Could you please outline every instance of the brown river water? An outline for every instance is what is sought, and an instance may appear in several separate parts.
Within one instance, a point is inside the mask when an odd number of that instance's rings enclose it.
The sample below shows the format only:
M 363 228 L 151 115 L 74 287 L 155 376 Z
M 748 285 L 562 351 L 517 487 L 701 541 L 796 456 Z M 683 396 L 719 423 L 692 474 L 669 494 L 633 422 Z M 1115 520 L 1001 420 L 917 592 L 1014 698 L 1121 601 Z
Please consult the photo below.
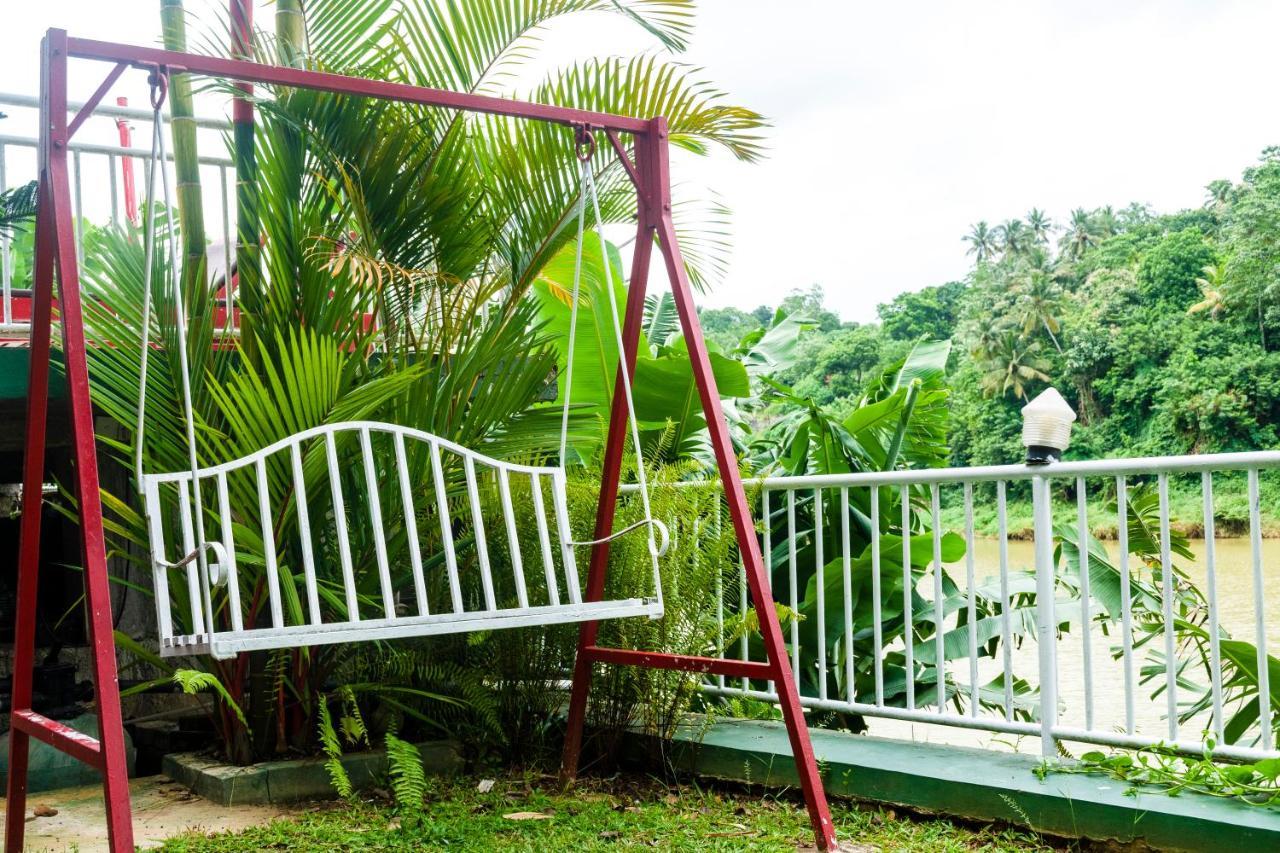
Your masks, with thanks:
M 1218 539 L 1215 544 L 1216 588 L 1220 625 L 1234 637 L 1253 643 L 1256 617 L 1252 560 L 1249 538 Z M 1121 661 L 1113 659 L 1111 651 L 1120 641 L 1116 630 L 1107 636 L 1095 625 L 1091 634 L 1095 728 L 1122 732 L 1125 720 L 1124 670 Z M 911 740 L 1039 752 L 1039 739 L 936 725 L 881 719 L 869 719 L 870 734 Z M 1084 727 L 1085 687 L 1082 638 L 1077 630 L 1064 636 L 1058 643 L 1059 691 L 1063 725 Z M 1267 653 L 1280 657 L 1280 539 L 1264 539 L 1262 550 Z M 1157 737 L 1167 737 L 1166 696 L 1150 699 L 1156 682 L 1135 686 L 1135 731 Z M 976 578 L 998 577 L 999 553 L 996 539 L 980 539 L 975 542 Z M 1013 673 L 1035 684 L 1038 680 L 1038 660 L 1035 642 L 1027 642 L 1013 653 Z M 1194 564 L 1175 557 L 1175 561 L 1207 596 L 1205 540 L 1192 540 L 1189 544 L 1196 557 Z M 1034 567 L 1034 547 L 1031 541 L 1008 542 L 1009 570 Z M 1208 714 L 1182 725 L 1182 736 L 1193 740 L 1208 724 Z M 980 666 L 980 680 L 985 680 L 998 673 L 1000 664 Z M 952 673 L 963 683 L 968 683 L 967 663 L 960 661 Z M 949 568 L 953 578 L 963 583 L 963 565 Z M 1145 655 L 1139 650 L 1134 657 L 1135 680 Z M 1116 542 L 1107 542 L 1113 563 L 1117 562 Z M 931 578 L 926 577 L 922 593 L 931 597 Z M 1209 677 L 1197 675 L 1195 680 L 1207 682 Z

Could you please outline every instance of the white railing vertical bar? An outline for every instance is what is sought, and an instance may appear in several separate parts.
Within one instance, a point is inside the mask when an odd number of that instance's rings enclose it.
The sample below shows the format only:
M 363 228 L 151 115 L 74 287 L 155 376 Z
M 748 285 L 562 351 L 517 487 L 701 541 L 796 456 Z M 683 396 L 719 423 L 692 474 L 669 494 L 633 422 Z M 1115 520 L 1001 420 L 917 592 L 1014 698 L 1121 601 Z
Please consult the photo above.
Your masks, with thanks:
M 532 500 L 544 568 L 549 603 L 556 606 L 560 604 L 559 586 L 557 581 L 554 560 L 546 514 L 541 477 L 536 473 L 530 475 Z
M 1094 704 L 1092 652 L 1091 647 L 1091 624 L 1092 626 L 1089 546 L 1090 536 L 1087 512 L 1087 488 L 1085 478 L 1079 476 L 1076 480 L 1077 504 L 1077 542 L 1079 573 L 1079 588 L 1081 608 L 1081 621 L 1082 661 L 1086 728 L 1092 730 L 1094 725 Z
M 1203 523 L 1204 531 L 1208 617 L 1213 728 L 1217 740 L 1221 742 L 1224 736 L 1223 701 L 1219 636 L 1215 541 L 1215 528 L 1212 472 L 1203 472 L 1202 477 Z
M 749 606 L 748 591 L 748 586 L 744 559 L 739 554 L 738 565 L 739 591 L 740 599 L 740 614 L 745 615 Z M 745 630 L 739 642 L 739 656 L 742 661 L 750 660 L 749 649 L 749 639 Z M 741 680 L 741 686 L 744 691 L 750 688 L 750 680 L 744 676 Z M 721 515 L 717 511 L 717 526 L 718 534 L 722 526 Z
M 294 491 L 307 600 L 310 620 L 313 625 L 318 625 L 322 622 L 313 552 L 306 484 L 304 475 L 300 448 L 298 443 L 291 443 L 290 452 Z M 221 475 L 219 483 L 220 489 L 225 481 L 225 475 Z
M 325 442 L 326 458 L 331 491 L 335 529 L 338 540 L 340 564 L 344 585 L 345 600 L 348 612 L 348 620 L 354 622 L 360 621 L 357 591 L 354 574 L 345 506 L 342 490 L 334 433 L 325 432 Z
M 227 476 L 225 472 L 217 475 L 217 487 L 222 537 L 222 543 L 226 551 L 227 565 L 223 567 L 227 580 L 228 605 L 230 610 L 230 622 L 233 631 L 243 631 L 243 621 L 235 549 L 234 535 L 227 480 Z
M 1168 492 L 1168 475 L 1161 472 L 1158 476 L 1159 521 L 1163 611 L 1163 631 L 1165 662 L 1168 735 L 1170 741 L 1176 741 L 1178 736 L 1177 681 L 1177 666 L 1173 616 L 1173 607 L 1175 592 L 1170 543 L 1170 526 Z
M 723 571 L 717 573 L 715 586 L 716 608 L 717 638 L 716 652 L 720 659 L 726 659 L 724 594 Z M 718 688 L 723 690 L 726 686 L 724 673 L 718 673 L 715 682 Z M 693 534 L 695 542 L 699 540 L 699 521 L 695 519 Z M 767 530 L 767 517 L 765 522 Z
M 82 200 L 82 164 L 80 151 L 76 150 L 73 154 L 73 163 L 75 176 L 74 181 L 74 207 L 75 221 L 73 231 L 78 266 L 83 270 L 84 262 L 84 230 Z
M 421 547 L 413 498 L 409 475 L 407 455 L 403 433 L 398 431 L 393 434 L 394 450 L 400 490 L 407 545 L 419 615 L 426 616 L 430 613 L 422 561 Z
M 442 548 L 444 552 L 452 605 L 455 613 L 463 613 L 464 607 L 454 546 L 449 508 L 442 461 L 439 446 L 436 442 L 431 442 L 429 446 L 434 488 L 436 493 L 437 509 L 441 531 Z
M 930 488 L 931 514 L 931 534 L 933 553 L 934 600 L 933 604 L 934 622 L 935 668 L 938 713 L 945 713 L 947 700 L 946 679 L 944 594 L 943 583 L 943 569 L 941 548 L 940 487 L 934 483 Z
M 884 704 L 883 645 L 882 612 L 881 549 L 879 487 L 873 486 L 870 491 L 871 550 L 872 558 L 872 594 L 874 673 L 875 704 L 881 708 Z M 854 680 L 851 667 L 848 678 L 852 686 Z M 842 490 L 847 505 L 847 488 Z M 846 544 L 846 555 L 849 550 Z
M 279 628 L 284 626 L 273 520 L 265 460 L 260 458 L 256 463 L 256 481 L 259 504 L 260 523 L 264 552 L 264 566 L 268 587 L 269 606 L 273 627 Z
M 1272 726 L 1273 708 L 1269 680 L 1269 658 L 1267 653 L 1265 607 L 1266 602 L 1261 538 L 1259 470 L 1251 467 L 1248 471 L 1248 500 L 1249 504 L 1256 645 L 1258 680 L 1260 740 L 1263 750 L 1271 750 L 1273 742 Z
M 763 560 L 766 579 L 767 577 L 772 585 L 773 560 L 772 535 L 772 522 L 768 488 L 761 488 L 761 494 L 763 527 Z M 769 681 L 766 688 L 769 693 L 774 693 L 776 689 L 774 681 Z
M 1010 608 L 1007 508 L 1006 501 L 1006 483 L 1002 480 L 996 482 L 998 539 L 998 561 L 1001 614 L 1002 677 L 1004 692 L 1004 714 L 1006 721 L 1013 721 L 1013 691 L 1012 640 Z
M 508 470 L 504 468 L 497 472 L 499 490 L 505 518 L 509 549 L 512 562 L 512 569 L 516 590 L 518 606 L 524 608 L 529 606 L 528 595 L 521 551 L 518 539 L 516 520 L 511 495 Z
M 1043 475 L 1032 478 L 1035 547 L 1037 639 L 1039 670 L 1041 749 L 1044 758 L 1054 758 L 1057 753 L 1054 732 L 1058 716 L 1056 658 L 1056 636 L 1057 624 L 1054 605 L 1055 583 L 1055 569 L 1051 498 L 1049 481 Z
M 1118 546 L 1121 590 L 1121 633 L 1125 704 L 1126 734 L 1131 736 L 1135 733 L 1136 720 L 1133 645 L 1131 578 L 1129 564 L 1129 537 L 1127 495 L 1127 479 L 1122 475 L 1116 477 Z
M 463 457 L 465 478 L 472 516 L 474 541 L 480 568 L 482 588 L 486 609 L 491 610 L 497 609 L 488 550 L 487 539 L 473 457 L 468 455 Z
M 3 303 L 2 307 L 3 321 L 6 325 L 13 322 L 12 305 L 12 273 L 10 253 L 10 237 L 7 229 L 0 229 L 0 285 L 3 291 Z M 0 194 L 8 189 L 7 176 L 7 146 L 0 144 Z
M 203 597 L 201 593 L 198 569 L 194 560 L 187 563 L 184 571 L 192 620 L 192 633 L 203 634 L 205 629 Z M 178 482 L 179 508 L 184 548 L 183 554 L 190 554 L 196 549 L 192 523 L 191 500 L 188 480 Z
M 816 488 L 813 492 L 815 578 L 817 619 L 817 647 L 818 691 L 820 699 L 824 700 L 828 697 L 827 682 L 828 671 L 826 649 L 826 603 L 823 505 L 821 490 Z M 844 594 L 848 595 L 847 581 Z
M 977 716 L 980 700 L 978 665 L 976 588 L 976 573 L 974 549 L 975 543 L 973 497 L 973 488 L 971 483 L 965 483 L 963 492 L 965 519 L 967 605 L 969 673 L 970 691 L 970 716 Z
M 793 613 L 797 613 L 799 608 L 796 530 L 795 493 L 792 489 L 787 491 L 788 568 L 789 576 L 789 594 L 788 603 Z M 800 637 L 798 620 L 792 619 L 790 627 L 792 646 L 792 667 L 794 672 L 800 672 Z
M 905 681 L 906 691 L 906 705 L 908 710 L 915 710 L 914 624 L 912 594 L 913 590 L 913 578 L 911 552 L 911 516 L 909 487 L 904 485 L 900 490 L 901 507 L 903 592 Z
M 358 434 L 366 483 L 366 492 L 368 500 L 368 509 L 372 531 L 376 562 L 385 614 L 388 619 L 396 616 L 395 593 L 391 579 L 385 532 L 382 515 L 378 476 L 375 465 L 370 431 L 366 428 L 361 428 Z
M 844 678 L 846 700 L 851 702 L 855 700 L 855 682 L 854 633 L 852 579 L 852 562 L 850 533 L 848 489 L 841 487 L 839 505 L 841 516 L 841 544 L 844 616 L 845 658 Z
M 162 640 L 172 638 L 173 632 L 168 572 L 164 564 L 166 560 L 166 551 L 164 543 L 164 528 L 158 482 L 145 479 L 143 487 L 145 494 L 147 523 L 149 528 L 149 537 L 153 545 L 152 560 L 154 596 L 156 601 L 158 630 Z
M 110 197 L 110 222 L 113 227 L 119 227 L 117 176 L 116 175 L 116 155 L 112 154 L 108 154 L 109 191 Z
M 566 581 L 566 590 L 571 603 L 575 605 L 581 603 L 580 585 L 574 549 L 571 544 L 573 537 L 564 497 L 566 492 L 564 469 L 555 469 L 552 475 L 552 491 L 553 505 L 557 520 L 563 565 Z

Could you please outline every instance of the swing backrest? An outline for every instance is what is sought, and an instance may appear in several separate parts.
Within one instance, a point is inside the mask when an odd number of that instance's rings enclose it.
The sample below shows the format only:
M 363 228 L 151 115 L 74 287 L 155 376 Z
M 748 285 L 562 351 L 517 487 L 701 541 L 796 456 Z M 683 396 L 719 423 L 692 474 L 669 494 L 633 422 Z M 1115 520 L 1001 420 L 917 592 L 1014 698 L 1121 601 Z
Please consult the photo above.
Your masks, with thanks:
M 208 578 L 202 576 L 196 551 L 191 471 L 144 475 L 142 485 L 147 511 L 162 655 L 209 653 L 222 658 L 242 651 L 641 615 L 655 615 L 654 601 L 639 598 L 586 604 L 582 600 L 566 503 L 565 472 L 560 468 L 502 462 L 417 429 L 362 420 L 323 426 L 297 433 L 234 461 L 199 469 L 196 477 L 207 516 Z M 534 527 L 537 541 L 521 542 L 520 532 Z M 175 609 L 190 632 L 174 631 Z M 180 543 L 166 543 L 166 529 L 179 531 Z M 291 530 L 291 543 L 279 539 L 281 529 Z

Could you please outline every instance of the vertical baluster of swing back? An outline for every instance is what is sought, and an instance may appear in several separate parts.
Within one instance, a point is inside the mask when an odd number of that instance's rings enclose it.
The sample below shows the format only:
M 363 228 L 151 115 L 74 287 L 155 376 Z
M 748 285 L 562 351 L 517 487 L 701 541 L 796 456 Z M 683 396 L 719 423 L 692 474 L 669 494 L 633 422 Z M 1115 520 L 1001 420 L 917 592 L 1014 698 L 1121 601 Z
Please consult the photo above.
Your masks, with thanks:
M 429 445 L 431 462 L 442 541 L 442 549 L 444 553 L 452 604 L 455 613 L 461 613 L 464 609 L 455 551 L 441 456 L 438 443 L 432 441 Z
M 1176 643 L 1174 632 L 1173 601 L 1175 592 L 1170 547 L 1170 524 L 1168 494 L 1168 474 L 1160 473 L 1157 480 L 1159 500 L 1160 558 L 1161 562 L 1165 661 L 1168 731 L 1169 742 L 1176 742 L 1178 733 Z
M 827 697 L 827 674 L 825 600 L 825 559 L 823 538 L 824 526 L 822 497 L 820 488 L 815 488 L 813 493 L 814 541 L 817 621 L 817 659 L 819 699 L 825 701 Z
M 544 573 L 547 586 L 549 604 L 556 606 L 560 605 L 560 597 L 556 574 L 543 493 L 541 477 L 536 471 L 529 474 L 534 512 L 544 569 Z
M 1208 605 L 1208 622 L 1210 649 L 1210 664 L 1213 728 L 1218 743 L 1223 743 L 1224 734 L 1222 673 L 1219 629 L 1217 584 L 1216 571 L 1216 540 L 1212 472 L 1202 472 L 1203 519 L 1206 563 L 1206 590 Z
M 725 659 L 725 620 L 723 570 L 716 572 L 715 588 L 717 636 L 716 651 L 716 656 L 721 659 Z M 701 519 L 694 519 L 692 535 L 695 542 L 700 541 Z M 715 676 L 715 685 L 723 691 L 725 687 L 725 677 L 722 672 Z
M 392 619 L 396 616 L 395 595 L 391 580 L 387 551 L 386 539 L 381 508 L 378 478 L 372 448 L 371 434 L 368 428 L 361 428 L 358 433 L 365 476 L 370 518 L 372 528 L 376 562 L 386 618 Z
M 463 455 L 464 469 L 472 516 L 475 547 L 478 556 L 481 573 L 481 581 L 486 608 L 491 611 L 497 609 L 483 516 L 473 458 L 468 455 Z
M 933 550 L 934 598 L 935 666 L 938 713 L 944 713 L 947 699 L 946 684 L 946 673 L 943 586 L 943 569 L 941 549 L 940 488 L 936 483 L 931 486 L 931 534 Z
M 1085 477 L 1078 477 L 1076 481 L 1077 499 L 1077 531 L 1079 567 L 1079 588 L 1081 603 L 1081 617 L 1082 663 L 1084 680 L 1085 726 L 1087 730 L 1093 731 L 1094 712 L 1093 670 L 1091 644 L 1091 627 L 1092 623 L 1091 604 L 1089 541 L 1090 536 L 1087 511 L 1087 489 Z
M 793 614 L 798 613 L 799 608 L 795 500 L 795 490 L 787 489 L 788 562 L 789 596 L 788 602 Z M 792 659 L 793 672 L 800 672 L 800 637 L 798 620 L 793 617 L 791 621 Z
M 496 469 L 500 495 L 504 516 L 510 554 L 512 562 L 512 572 L 516 588 L 518 607 L 527 608 L 529 604 L 526 582 L 523 570 L 523 563 L 517 533 L 516 519 L 511 497 L 508 468 L 503 466 Z
M 219 165 L 220 189 L 220 202 L 223 236 L 223 249 L 224 271 L 223 282 L 225 314 L 222 332 L 225 333 L 234 328 L 232 281 L 232 238 L 230 225 L 227 165 Z
M 119 227 L 118 202 L 118 193 L 116 173 L 116 155 L 112 154 L 108 154 L 109 191 L 110 197 L 110 222 L 113 227 Z M 0 193 L 4 188 L 0 185 Z
M 152 555 L 153 585 L 157 610 L 157 620 L 161 641 L 172 639 L 174 635 L 172 621 L 168 571 L 163 564 L 167 562 L 166 554 L 162 513 L 158 484 L 152 479 L 144 477 L 143 489 L 146 503 L 147 521 Z
M 217 473 L 216 484 L 218 498 L 222 543 L 226 551 L 227 563 L 223 568 L 226 580 L 231 627 L 234 632 L 243 631 L 243 618 L 236 560 L 234 536 L 226 471 Z
M 1265 586 L 1263 570 L 1260 510 L 1260 497 L 1259 468 L 1250 468 L 1247 473 L 1251 553 L 1255 625 L 1255 643 L 1257 659 L 1259 710 L 1259 724 L 1262 749 L 1270 751 L 1273 746 L 1273 701 L 1271 697 L 1269 657 L 1267 652 L 1265 602 Z
M 996 483 L 997 499 L 999 564 L 999 575 L 1001 606 L 1002 677 L 1004 690 L 1004 709 L 1006 721 L 1013 721 L 1012 631 L 1010 609 L 1008 542 L 1006 493 L 1006 484 L 1003 480 Z
M 970 703 L 970 715 L 976 717 L 978 713 L 980 696 L 979 687 L 976 596 L 976 574 L 974 548 L 975 540 L 972 484 L 967 482 L 963 486 L 965 521 L 967 606 Z
M 765 577 L 772 583 L 773 560 L 771 511 L 769 496 L 770 492 L 766 486 L 762 486 L 761 492 L 762 510 L 762 517 L 764 521 L 763 540 L 763 560 L 765 571 Z M 767 693 L 774 694 L 776 690 L 776 684 L 771 679 L 767 685 Z
M 875 702 L 878 708 L 884 706 L 883 636 L 882 625 L 881 550 L 879 486 L 873 485 L 870 494 L 872 571 L 874 675 L 875 685 Z M 848 679 L 853 684 L 852 667 Z
M 849 702 L 855 701 L 853 638 L 854 634 L 852 585 L 852 561 L 850 536 L 848 488 L 843 486 L 840 490 L 841 538 L 842 584 L 843 589 L 845 662 L 844 674 L 845 692 L 845 700 Z
M 326 431 L 325 436 L 326 458 L 331 489 L 335 528 L 338 540 L 340 564 L 343 577 L 345 598 L 348 614 L 348 621 L 355 622 L 360 621 L 357 591 L 352 562 L 349 536 L 334 435 L 332 431 Z
M 201 593 L 197 558 L 186 562 L 184 575 L 186 580 L 192 625 L 192 633 L 197 635 L 205 633 L 203 598 Z M 195 542 L 193 530 L 192 504 L 189 478 L 177 482 L 182 533 L 184 545 L 183 557 L 191 556 L 195 549 Z
M 1122 657 L 1125 691 L 1125 733 L 1131 736 L 1135 733 L 1136 720 L 1133 646 L 1131 578 L 1128 559 L 1129 551 L 1129 537 L 1126 478 L 1122 475 L 1116 477 L 1117 501 L 1117 518 L 1119 565 L 1122 613 L 1121 622 Z
M 913 607 L 913 578 L 911 552 L 911 516 L 909 487 L 905 485 L 900 488 L 901 509 L 903 592 L 905 678 L 906 693 L 906 706 L 908 710 L 915 710 L 914 628 Z
M 745 561 L 739 551 L 738 567 L 740 602 L 740 613 L 745 615 L 749 606 L 748 593 L 748 586 L 745 565 Z M 739 643 L 740 649 L 740 660 L 745 661 L 750 660 L 748 635 L 744 631 Z M 717 536 L 723 535 L 723 517 L 718 507 L 716 517 Z M 741 689 L 745 692 L 750 690 L 750 678 L 742 677 L 741 682 Z
M 572 544 L 573 536 L 566 505 L 566 479 L 563 469 L 553 469 L 551 473 L 552 483 L 552 498 L 561 546 L 562 560 L 566 583 L 566 590 L 571 604 L 576 605 L 581 604 L 581 593 L 575 552 Z
M 429 615 L 429 611 L 418 530 L 409 476 L 407 457 L 403 433 L 397 430 L 393 435 L 396 465 L 401 496 L 406 537 L 419 615 L 424 616 Z
M 284 626 L 276 549 L 265 459 L 259 458 L 255 465 L 261 529 L 264 549 L 264 558 L 270 609 L 273 627 L 279 628 Z
M 319 602 L 305 481 L 299 444 L 295 442 L 289 446 L 290 452 L 294 492 L 308 608 L 311 624 L 320 625 L 322 620 Z M 225 487 L 225 477 L 220 477 L 220 489 Z

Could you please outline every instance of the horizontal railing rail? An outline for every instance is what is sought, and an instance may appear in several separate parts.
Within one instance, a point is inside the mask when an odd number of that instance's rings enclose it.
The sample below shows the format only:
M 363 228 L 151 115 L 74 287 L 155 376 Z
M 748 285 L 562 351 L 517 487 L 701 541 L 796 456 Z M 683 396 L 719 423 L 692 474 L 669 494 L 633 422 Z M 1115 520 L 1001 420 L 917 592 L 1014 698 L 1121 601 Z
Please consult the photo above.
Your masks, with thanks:
M 845 714 L 1038 738 L 1045 757 L 1056 756 L 1064 741 L 1122 748 L 1169 747 L 1183 752 L 1244 761 L 1277 756 L 1269 645 L 1280 633 L 1274 610 L 1268 611 L 1262 516 L 1263 476 L 1280 466 L 1280 451 L 1016 465 L 760 478 L 745 481 L 759 501 L 760 541 L 778 600 L 796 614 L 784 628 L 805 707 Z M 1244 501 L 1243 542 L 1232 547 L 1230 566 L 1221 559 L 1214 484 L 1225 480 Z M 759 659 L 746 636 L 727 627 L 749 605 L 743 593 L 717 597 L 718 655 L 739 660 Z M 718 677 L 704 686 L 711 694 L 775 702 L 771 683 Z M 1011 529 L 1010 505 L 1014 493 L 1033 510 L 1026 530 Z M 1203 533 L 1203 542 L 1185 542 L 1175 535 L 1176 521 Z M 1176 483 L 1184 518 L 1172 517 L 1170 484 Z M 995 528 L 989 538 L 976 535 L 978 515 Z M 679 488 L 714 487 L 712 482 L 686 481 Z

